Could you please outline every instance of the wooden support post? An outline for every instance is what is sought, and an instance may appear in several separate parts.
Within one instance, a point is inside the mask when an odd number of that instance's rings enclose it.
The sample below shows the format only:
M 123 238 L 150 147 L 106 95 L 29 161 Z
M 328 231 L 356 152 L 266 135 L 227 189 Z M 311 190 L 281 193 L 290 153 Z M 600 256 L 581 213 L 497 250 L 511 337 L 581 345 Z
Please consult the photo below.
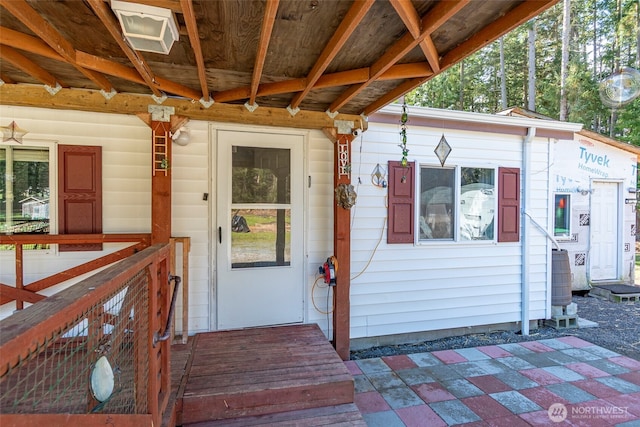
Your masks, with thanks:
M 15 243 L 15 255 L 16 259 L 15 268 L 16 280 L 15 287 L 18 291 L 24 289 L 24 278 L 23 273 L 24 267 L 23 260 L 23 245 L 19 243 Z M 16 310 L 22 310 L 24 307 L 24 303 L 21 297 L 16 297 Z
M 333 198 L 334 213 L 334 254 L 338 261 L 338 268 L 336 272 L 336 285 L 333 290 L 333 328 L 334 346 L 339 356 L 344 360 L 349 360 L 350 356 L 350 255 L 351 251 L 350 240 L 350 210 L 339 206 Z M 341 184 L 351 185 L 351 143 L 354 138 L 351 134 L 337 134 L 334 147 L 334 190 Z
M 152 137 L 152 203 L 151 244 L 168 243 L 171 236 L 171 138 L 170 132 L 171 128 L 170 122 L 151 121 Z
M 174 342 L 181 342 L 182 344 L 186 344 L 188 340 L 188 332 L 189 280 L 189 263 L 190 241 L 190 237 L 172 237 L 170 240 L 170 272 L 181 277 L 182 297 L 182 328 L 181 337 L 179 341 L 175 339 L 175 330 L 176 320 L 172 325 L 172 337 L 174 337 Z M 176 247 L 177 242 L 182 245 L 182 268 L 179 272 L 175 264 L 177 252 Z

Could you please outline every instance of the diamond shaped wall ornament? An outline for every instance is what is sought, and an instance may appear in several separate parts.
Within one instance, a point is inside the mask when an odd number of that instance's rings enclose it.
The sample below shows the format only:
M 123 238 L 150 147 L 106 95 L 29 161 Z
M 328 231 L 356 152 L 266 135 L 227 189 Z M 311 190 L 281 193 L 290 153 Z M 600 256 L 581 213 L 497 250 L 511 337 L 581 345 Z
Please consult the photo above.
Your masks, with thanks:
M 442 166 L 444 166 L 446 160 L 449 154 L 451 153 L 452 149 L 448 142 L 443 134 L 439 142 L 434 151 L 434 152 L 440 161 Z

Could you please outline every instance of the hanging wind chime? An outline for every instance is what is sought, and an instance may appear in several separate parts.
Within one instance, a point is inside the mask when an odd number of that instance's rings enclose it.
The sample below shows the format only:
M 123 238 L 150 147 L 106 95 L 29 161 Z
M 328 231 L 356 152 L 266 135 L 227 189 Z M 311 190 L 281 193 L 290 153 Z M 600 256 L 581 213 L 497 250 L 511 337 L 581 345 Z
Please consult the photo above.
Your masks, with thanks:
M 401 179 L 402 184 L 406 182 L 406 172 L 408 164 L 407 156 L 409 151 L 407 147 L 407 128 L 406 124 L 408 121 L 408 116 L 407 105 L 404 101 L 402 108 L 402 112 L 400 121 L 401 125 L 400 128 L 401 142 L 399 145 L 402 151 L 401 165 L 404 169 L 404 173 Z

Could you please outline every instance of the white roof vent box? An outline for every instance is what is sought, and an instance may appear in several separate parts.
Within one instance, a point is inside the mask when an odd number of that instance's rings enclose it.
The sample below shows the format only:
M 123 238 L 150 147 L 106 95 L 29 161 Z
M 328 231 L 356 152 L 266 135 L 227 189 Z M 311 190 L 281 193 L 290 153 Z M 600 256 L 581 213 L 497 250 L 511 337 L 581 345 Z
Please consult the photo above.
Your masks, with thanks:
M 168 54 L 174 42 L 179 39 L 179 33 L 171 10 L 157 7 L 117 0 L 111 0 L 111 7 L 118 18 L 124 35 L 134 50 L 165 54 Z

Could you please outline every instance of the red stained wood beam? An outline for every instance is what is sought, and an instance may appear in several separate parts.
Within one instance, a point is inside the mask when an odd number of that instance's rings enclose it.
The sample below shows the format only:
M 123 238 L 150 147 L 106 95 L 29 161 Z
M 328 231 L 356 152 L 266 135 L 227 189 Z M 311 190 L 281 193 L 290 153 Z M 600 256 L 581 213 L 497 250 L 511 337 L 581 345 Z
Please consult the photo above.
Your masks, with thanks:
M 107 426 L 130 427 L 151 427 L 154 425 L 152 415 L 148 414 L 0 414 L 0 425 L 4 427 L 43 427 L 41 426 L 52 427 L 87 426 Z
M 42 300 L 47 297 L 38 294 L 27 289 L 19 289 L 15 287 L 8 285 L 4 284 L 0 284 L 0 299 L 2 300 L 1 305 L 14 300 L 18 300 L 31 303 L 35 303 Z

